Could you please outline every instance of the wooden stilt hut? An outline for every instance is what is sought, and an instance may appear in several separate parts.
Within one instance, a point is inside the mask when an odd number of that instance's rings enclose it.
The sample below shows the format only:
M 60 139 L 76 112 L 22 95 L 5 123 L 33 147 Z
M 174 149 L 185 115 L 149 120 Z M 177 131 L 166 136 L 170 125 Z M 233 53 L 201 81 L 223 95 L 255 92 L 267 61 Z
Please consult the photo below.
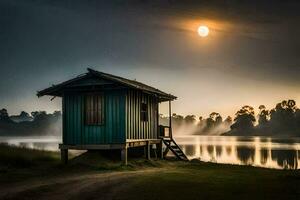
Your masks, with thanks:
M 46 95 L 57 97 L 62 97 L 63 129 L 63 137 L 62 144 L 59 145 L 63 162 L 68 162 L 68 149 L 89 150 L 99 150 L 120 149 L 122 159 L 127 165 L 127 149 L 133 147 L 144 146 L 146 150 L 146 155 L 150 160 L 150 152 L 152 144 L 156 144 L 160 157 L 167 153 L 170 149 L 179 159 L 186 159 L 185 155 L 180 149 L 173 139 L 172 135 L 171 120 L 171 103 L 176 97 L 142 83 L 117 76 L 93 70 L 94 69 L 88 69 L 87 73 L 72 79 L 40 91 L 36 94 L 39 97 Z M 159 103 L 169 101 L 169 106 L 170 122 L 169 126 L 159 126 Z M 165 152 L 161 149 L 164 143 L 167 147 Z

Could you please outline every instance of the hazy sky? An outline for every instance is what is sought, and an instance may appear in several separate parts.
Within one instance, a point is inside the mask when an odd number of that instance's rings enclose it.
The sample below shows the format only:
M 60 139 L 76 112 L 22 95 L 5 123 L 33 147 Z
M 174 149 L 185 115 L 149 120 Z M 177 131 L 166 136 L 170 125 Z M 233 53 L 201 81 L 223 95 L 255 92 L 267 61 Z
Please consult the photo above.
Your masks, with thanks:
M 174 104 L 173 111 L 179 114 L 193 114 L 206 116 L 214 110 L 224 115 L 233 115 L 237 109 L 246 104 L 256 107 L 262 103 L 270 108 L 283 99 L 295 99 L 300 105 L 300 26 L 300 4 L 295 1 L 256 1 L 220 0 L 211 1 L 171 0 L 167 1 L 155 0 L 117 0 L 113 1 L 81 0 L 0 0 L 0 107 L 5 107 L 12 115 L 21 111 L 44 110 L 51 111 L 60 109 L 60 98 L 51 102 L 49 97 L 37 98 L 36 91 L 85 72 L 87 67 L 125 77 L 143 82 L 178 96 L 178 100 Z M 210 35 L 204 39 L 198 36 L 196 30 L 199 25 L 207 25 L 210 29 Z

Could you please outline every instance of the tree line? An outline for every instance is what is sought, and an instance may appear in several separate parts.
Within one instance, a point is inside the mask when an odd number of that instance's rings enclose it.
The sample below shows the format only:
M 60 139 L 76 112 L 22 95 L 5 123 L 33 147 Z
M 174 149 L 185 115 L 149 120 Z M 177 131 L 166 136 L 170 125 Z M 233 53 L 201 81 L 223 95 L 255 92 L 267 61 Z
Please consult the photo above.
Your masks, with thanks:
M 197 119 L 195 115 L 188 115 L 184 116 L 175 114 L 172 115 L 172 122 L 175 132 L 179 130 L 180 134 L 184 134 L 184 130 L 187 134 L 191 133 L 193 134 L 214 135 L 240 135 L 245 136 L 260 135 L 273 136 L 271 135 L 286 136 L 300 136 L 300 109 L 297 108 L 295 100 L 284 100 L 284 101 L 277 103 L 275 107 L 269 110 L 267 109 L 265 105 L 260 105 L 258 108 L 258 112 L 256 115 L 255 110 L 252 106 L 246 105 L 236 112 L 234 118 L 228 116 L 223 120 L 222 116 L 217 112 L 212 112 L 206 119 L 201 116 Z M 163 125 L 168 125 L 169 118 L 161 115 L 160 119 Z M 179 129 L 183 126 L 183 130 Z
M 30 113 L 23 111 L 18 115 L 9 116 L 7 109 L 0 109 L 0 135 L 5 136 L 15 136 L 38 135 L 61 135 L 61 125 L 62 115 L 60 111 L 56 111 L 52 113 L 48 113 L 45 111 L 34 111 Z
M 300 135 L 300 109 L 297 108 L 295 100 L 285 100 L 276 104 L 275 108 L 269 110 L 263 105 L 258 106 L 259 112 L 256 118 L 255 112 L 253 107 L 247 105 L 242 107 L 235 115 L 234 122 L 231 127 L 231 130 L 224 135 L 284 135 L 288 136 L 293 135 Z
M 195 115 L 188 115 L 184 116 L 173 113 L 172 118 L 172 127 L 174 131 L 175 134 L 182 134 L 209 135 L 219 135 L 230 130 L 230 127 L 232 123 L 232 119 L 229 115 L 224 121 L 220 114 L 216 112 L 212 112 L 207 119 L 201 116 L 197 119 Z M 169 117 L 161 115 L 160 116 L 160 123 L 167 126 L 169 125 Z
M 185 116 L 174 113 L 171 117 L 173 128 L 175 134 L 218 135 L 240 135 L 244 136 L 259 135 L 295 136 L 300 136 L 300 109 L 297 108 L 295 100 L 284 100 L 284 101 L 277 103 L 275 107 L 269 110 L 263 105 L 258 106 L 258 112 L 256 115 L 254 108 L 248 105 L 242 106 L 242 108 L 238 110 L 233 118 L 229 116 L 224 119 L 218 112 L 213 112 L 206 118 L 201 116 L 197 119 L 195 115 L 187 115 Z M 62 127 L 62 115 L 60 111 L 56 111 L 52 113 L 48 113 L 45 111 L 36 111 L 29 113 L 23 111 L 18 115 L 10 116 L 5 108 L 0 111 L 0 135 L 60 135 Z M 160 114 L 160 124 L 168 126 L 169 122 L 169 118 Z

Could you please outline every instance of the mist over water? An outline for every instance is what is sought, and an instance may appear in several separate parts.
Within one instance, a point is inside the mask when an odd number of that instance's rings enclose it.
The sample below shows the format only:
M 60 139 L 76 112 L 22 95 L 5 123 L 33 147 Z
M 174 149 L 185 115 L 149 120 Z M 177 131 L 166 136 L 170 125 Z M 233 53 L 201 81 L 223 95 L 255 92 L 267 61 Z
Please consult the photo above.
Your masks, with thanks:
M 217 136 L 229 131 L 230 129 L 230 125 L 223 123 L 216 125 L 212 127 L 208 128 L 206 120 L 201 123 L 199 123 L 199 121 L 194 122 L 196 123 L 187 123 L 177 124 L 173 124 L 172 129 L 174 135 L 176 136 L 180 136 L 199 135 L 213 135 Z
M 300 169 L 299 162 L 300 164 L 300 138 L 294 138 L 290 139 L 282 138 L 258 137 L 249 137 L 219 136 L 176 136 L 176 140 L 189 159 L 200 159 L 200 161 L 241 165 L 248 165 L 260 167 L 280 169 Z
M 47 150 L 54 151 L 58 151 L 58 144 L 62 142 L 61 137 L 57 136 L 19 136 L 11 137 L 3 136 L 5 137 L 0 137 L 0 143 L 10 145 L 28 148 L 32 149 Z

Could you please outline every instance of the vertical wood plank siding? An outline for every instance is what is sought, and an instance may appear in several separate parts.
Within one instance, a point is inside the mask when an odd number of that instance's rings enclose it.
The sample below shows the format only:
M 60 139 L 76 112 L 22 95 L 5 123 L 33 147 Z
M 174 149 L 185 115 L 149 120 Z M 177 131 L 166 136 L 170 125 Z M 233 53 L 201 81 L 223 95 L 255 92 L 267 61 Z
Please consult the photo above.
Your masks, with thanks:
M 126 120 L 125 118 L 126 123 L 125 128 L 126 126 L 126 138 L 129 139 L 154 139 L 158 138 L 157 129 L 158 126 L 157 121 L 157 105 L 158 103 L 157 98 L 154 97 L 135 90 L 128 90 L 126 97 Z M 148 121 L 141 121 L 141 115 L 140 117 L 141 109 L 141 104 L 142 102 L 147 104 L 148 108 Z
M 103 144 L 124 143 L 125 141 L 125 91 L 111 91 L 105 93 L 104 104 L 104 121 L 103 125 L 87 125 L 84 123 L 85 119 L 84 113 L 84 109 L 85 101 L 84 103 L 85 96 L 80 94 L 65 94 L 63 98 L 63 111 L 64 117 L 63 128 L 64 130 L 63 143 L 72 145 L 79 144 Z

